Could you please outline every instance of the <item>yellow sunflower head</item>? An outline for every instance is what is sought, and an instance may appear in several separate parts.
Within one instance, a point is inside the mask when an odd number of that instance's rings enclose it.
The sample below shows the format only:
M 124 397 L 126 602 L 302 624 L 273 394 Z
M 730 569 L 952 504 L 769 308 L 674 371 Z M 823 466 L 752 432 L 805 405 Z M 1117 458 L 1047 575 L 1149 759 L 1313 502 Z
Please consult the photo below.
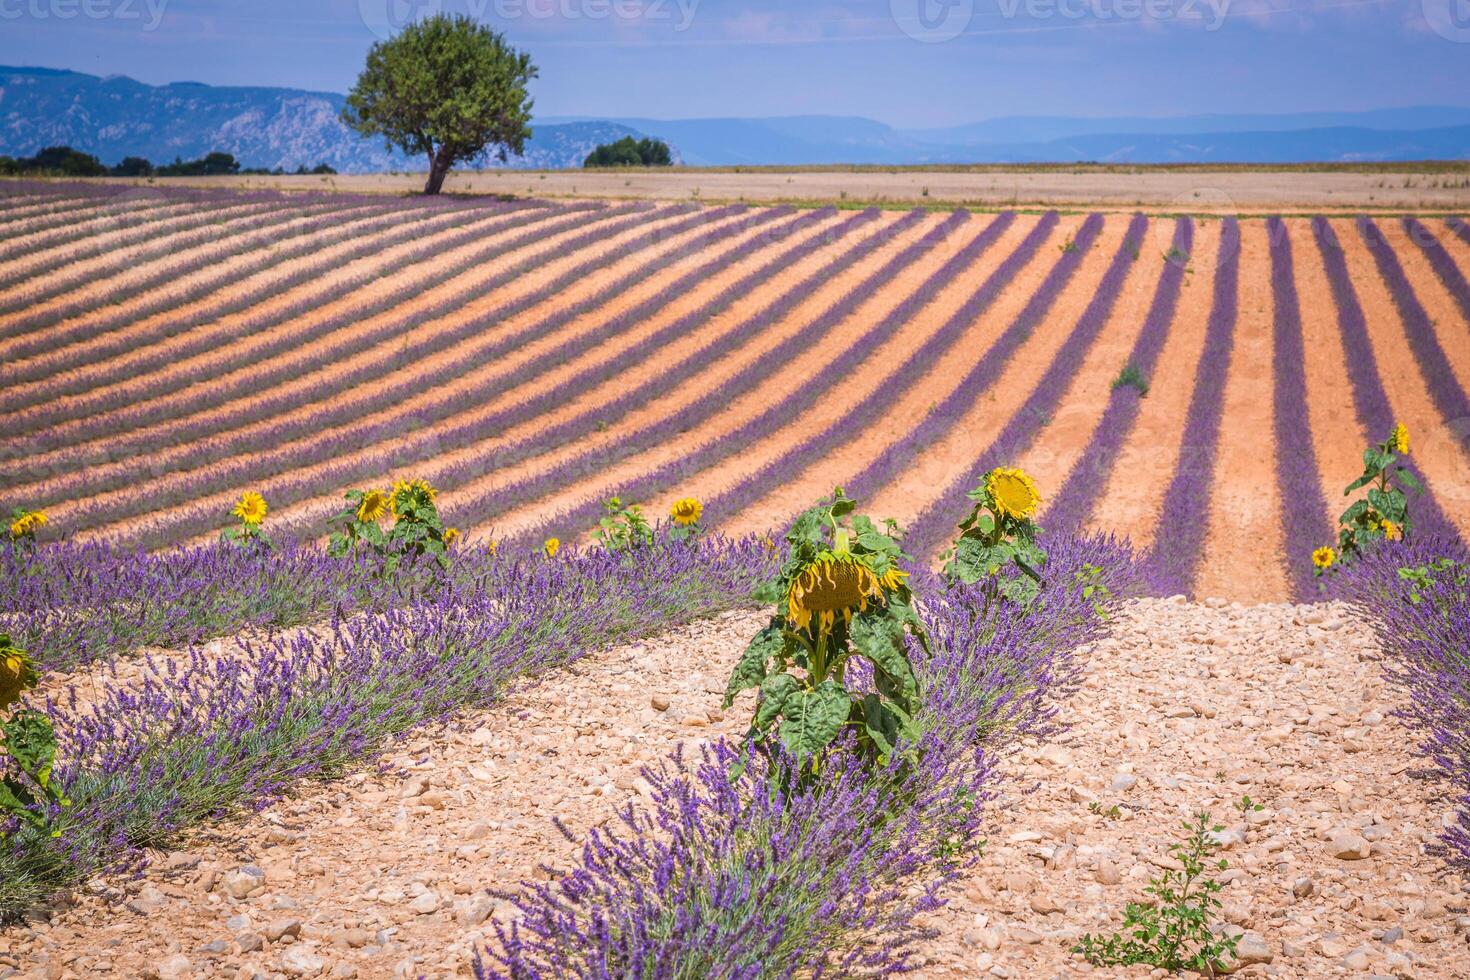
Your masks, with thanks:
M 356 519 L 363 523 L 376 523 L 390 510 L 390 495 L 381 490 L 374 488 L 364 492 L 356 510 Z
M 12 538 L 33 538 L 38 529 L 46 525 L 48 520 L 44 512 L 36 511 L 32 512 L 24 512 L 10 524 L 10 534 Z
M 451 547 L 460 537 L 461 533 L 457 528 L 449 527 L 444 530 L 443 536 L 443 540 L 446 547 Z
M 425 480 L 416 478 L 412 480 L 396 480 L 388 503 L 390 513 L 397 518 L 401 505 L 416 499 L 429 504 L 435 503 L 437 495 L 437 490 Z
M 1337 556 L 1336 551 L 1332 548 L 1328 546 L 1324 546 L 1315 550 L 1312 554 L 1312 559 L 1313 563 L 1318 569 L 1325 570 L 1330 568 L 1335 564 Z
M 999 516 L 1025 520 L 1034 517 L 1042 500 L 1033 479 L 1021 469 L 1011 468 L 996 468 L 989 473 L 986 479 L 986 492 L 992 505 Z
M 547 557 L 552 558 L 556 557 L 561 547 L 561 543 L 559 539 L 555 537 L 551 537 L 546 540 L 544 544 L 544 550 Z
M 246 491 L 242 496 L 231 512 L 247 525 L 256 526 L 262 524 L 268 512 L 268 506 L 262 495 L 255 491 Z
M 1379 527 L 1387 540 L 1392 541 L 1396 541 L 1401 539 L 1403 535 L 1402 527 L 1390 520 L 1385 519 L 1380 522 Z
M 24 651 L 9 645 L 8 638 L 0 648 L 0 711 L 17 702 L 23 692 L 37 683 L 37 676 L 32 663 Z
M 486 546 L 489 554 L 493 556 L 498 554 L 498 541 L 492 539 L 487 542 Z
M 1408 430 L 1403 423 L 1397 423 L 1394 428 L 1389 441 L 1391 450 L 1402 455 L 1408 455 L 1410 451 Z
M 849 624 L 853 613 L 865 611 L 871 600 L 880 600 L 884 593 L 884 581 L 861 559 L 847 552 L 825 553 L 802 569 L 793 580 L 787 593 L 787 616 L 793 625 L 818 635 L 831 633 L 839 614 Z
M 689 526 L 698 522 L 702 515 L 702 504 L 698 499 L 690 497 L 678 500 L 673 505 L 671 509 L 671 516 L 674 522 L 682 526 Z

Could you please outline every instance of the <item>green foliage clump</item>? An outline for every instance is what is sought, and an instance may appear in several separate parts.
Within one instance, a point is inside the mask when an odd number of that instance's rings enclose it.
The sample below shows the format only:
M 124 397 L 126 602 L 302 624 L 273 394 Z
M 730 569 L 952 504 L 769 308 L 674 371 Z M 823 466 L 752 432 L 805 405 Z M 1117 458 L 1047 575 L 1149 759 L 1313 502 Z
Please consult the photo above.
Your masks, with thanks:
M 1142 964 L 1171 971 L 1188 970 L 1212 975 L 1225 970 L 1235 957 L 1238 939 L 1213 933 L 1210 927 L 1212 914 L 1222 906 L 1216 895 L 1224 888 L 1211 874 L 1229 867 L 1225 859 L 1214 861 L 1220 845 L 1210 835 L 1224 829 L 1222 825 L 1212 825 L 1210 815 L 1202 812 L 1184 825 L 1189 837 L 1170 848 L 1170 853 L 1182 867 L 1151 879 L 1145 892 L 1153 898 L 1149 903 L 1127 903 L 1122 932 L 1100 938 L 1087 933 L 1073 949 L 1094 966 L 1122 966 Z
M 414 22 L 393 38 L 372 46 L 365 67 L 347 98 L 342 117 L 347 125 L 364 136 L 382 136 L 389 147 L 428 158 L 430 170 L 424 194 L 438 194 L 451 167 L 492 151 L 503 162 L 509 153 L 521 154 L 529 137 L 532 102 L 526 86 L 538 74 L 528 55 L 511 47 L 502 35 L 464 15 L 440 14 Z
M 1123 387 L 1133 387 L 1142 398 L 1149 393 L 1149 384 L 1142 372 L 1134 363 L 1128 362 L 1112 382 L 1110 390 L 1116 390 Z
M 823 754 L 846 728 L 853 732 L 862 748 L 881 763 L 887 760 L 902 742 L 917 736 L 914 717 L 920 705 L 919 683 L 907 655 L 906 638 L 911 637 L 927 648 L 927 635 L 914 608 L 914 598 L 898 561 L 907 558 L 896 541 L 897 527 L 890 520 L 881 532 L 867 516 L 853 515 L 855 504 L 839 487 L 830 498 L 800 515 L 787 535 L 788 554 L 776 578 L 762 586 L 756 596 L 778 606 L 768 625 L 753 638 L 730 677 L 723 704 L 727 709 L 741 691 L 758 687 L 761 696 L 746 739 L 758 746 L 777 740 L 814 776 L 820 769 Z M 873 690 L 863 694 L 847 687 L 847 667 L 860 657 L 872 667 Z
M 625 504 L 620 497 L 613 496 L 602 503 L 606 514 L 600 521 L 599 541 L 608 551 L 627 552 L 653 543 L 653 527 L 643 515 L 640 505 L 634 504 Z
M 6 825 L 14 821 L 42 831 L 50 825 L 52 808 L 68 808 L 72 803 L 50 781 L 56 750 L 56 742 L 52 723 L 44 713 L 30 709 L 17 709 L 0 722 L 0 844 L 8 837 Z M 26 652 L 14 646 L 8 634 L 0 634 L 0 712 L 6 712 L 19 701 L 23 693 L 37 685 L 38 676 Z
M 598 145 L 584 160 L 584 168 L 631 166 L 672 166 L 672 153 L 667 143 L 661 140 L 651 138 L 635 139 L 631 136 L 625 136 L 611 143 Z
M 949 579 L 969 584 L 993 578 L 1001 595 L 1025 607 L 1034 601 L 1044 584 L 1041 572 L 1046 560 L 1046 553 L 1035 541 L 1040 529 L 1033 519 L 1042 499 L 1032 478 L 1020 469 L 996 468 L 987 475 L 983 483 L 967 494 L 974 503 L 972 511 L 958 526 L 960 534 L 952 548 L 945 555 L 944 573 Z M 1002 576 L 1001 572 L 1010 567 L 1018 569 L 1022 576 Z
M 1366 495 L 1354 501 L 1340 516 L 1337 547 L 1325 546 L 1316 549 L 1312 555 L 1316 576 L 1321 576 L 1351 564 L 1367 550 L 1383 540 L 1401 540 L 1410 535 L 1413 525 L 1408 509 L 1408 491 L 1422 492 L 1422 484 L 1409 469 L 1399 463 L 1399 459 L 1409 454 L 1409 433 L 1400 422 L 1386 439 L 1364 451 L 1364 473 L 1344 490 L 1345 497 L 1367 487 Z
M 22 176 L 100 177 L 108 175 L 109 171 L 96 156 L 65 146 L 55 146 L 42 149 L 30 157 L 0 157 L 0 175 Z

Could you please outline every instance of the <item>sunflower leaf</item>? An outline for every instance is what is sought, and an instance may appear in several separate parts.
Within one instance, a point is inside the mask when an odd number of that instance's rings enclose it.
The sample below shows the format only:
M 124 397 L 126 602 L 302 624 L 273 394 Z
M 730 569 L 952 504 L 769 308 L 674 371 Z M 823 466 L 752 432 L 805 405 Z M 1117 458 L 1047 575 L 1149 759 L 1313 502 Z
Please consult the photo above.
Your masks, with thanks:
M 762 730 L 768 727 L 783 711 L 787 701 L 800 690 L 801 684 L 795 677 L 787 673 L 782 673 L 766 677 L 760 684 L 761 698 L 752 727 L 757 730 Z
M 829 678 L 810 691 L 799 691 L 787 697 L 782 710 L 784 720 L 779 731 L 781 742 L 801 761 L 819 753 L 835 739 L 848 719 L 851 707 L 851 698 L 843 687 Z
M 728 682 L 722 705 L 726 709 L 732 705 L 737 694 L 744 690 L 760 686 L 767 675 L 766 665 L 769 660 L 779 655 L 785 645 L 786 639 L 779 620 L 773 618 L 772 622 L 757 633 L 745 649 Z

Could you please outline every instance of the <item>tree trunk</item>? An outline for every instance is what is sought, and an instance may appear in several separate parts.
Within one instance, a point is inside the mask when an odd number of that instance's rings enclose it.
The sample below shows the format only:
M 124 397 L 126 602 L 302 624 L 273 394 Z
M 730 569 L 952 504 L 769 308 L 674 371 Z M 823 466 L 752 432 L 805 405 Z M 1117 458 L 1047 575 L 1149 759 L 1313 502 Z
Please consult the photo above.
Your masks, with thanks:
M 437 153 L 431 154 L 430 159 L 431 169 L 424 191 L 424 195 L 436 195 L 440 193 L 450 168 L 452 161 L 450 156 L 445 148 L 441 147 Z

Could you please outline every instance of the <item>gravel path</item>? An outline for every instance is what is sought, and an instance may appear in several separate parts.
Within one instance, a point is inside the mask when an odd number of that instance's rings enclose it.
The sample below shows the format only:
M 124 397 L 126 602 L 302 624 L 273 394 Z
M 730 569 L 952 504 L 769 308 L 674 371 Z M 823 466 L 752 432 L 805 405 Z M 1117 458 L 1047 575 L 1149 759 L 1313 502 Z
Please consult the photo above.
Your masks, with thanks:
M 1470 976 L 1465 892 L 1424 849 L 1448 814 L 1448 803 L 1433 801 L 1426 783 L 1411 779 L 1412 739 L 1390 716 L 1400 692 L 1380 682 L 1370 633 L 1338 606 L 1188 604 L 1170 599 L 1133 604 L 1090 657 L 1085 686 L 1061 711 L 1073 728 L 1053 744 L 1021 751 L 1010 798 L 998 812 L 986 858 L 932 922 L 941 932 L 920 975 L 931 980 L 956 977 L 1149 976 L 1147 968 L 1096 971 L 1068 952 L 1079 935 L 1116 930 L 1126 901 L 1139 899 L 1191 814 L 1206 809 L 1225 827 L 1224 917 L 1231 929 L 1244 931 L 1241 975 L 1324 977 L 1356 974 L 1424 978 Z M 1234 806 L 1246 795 L 1266 809 L 1244 815 Z
M 1126 900 L 1138 897 L 1187 815 L 1205 808 L 1228 826 L 1226 920 L 1250 935 L 1243 947 L 1260 960 L 1242 974 L 1311 977 L 1360 973 L 1428 978 L 1470 976 L 1465 894 L 1424 851 L 1447 810 L 1410 776 L 1411 741 L 1389 716 L 1398 693 L 1379 682 L 1369 633 L 1335 607 L 1255 606 L 1153 600 L 1132 604 L 1090 656 L 1086 685 L 1062 710 L 1073 727 L 1053 744 L 1020 749 L 981 864 L 930 920 L 940 934 L 925 952 L 923 978 L 1147 976 L 1149 971 L 1093 971 L 1067 951 L 1080 933 L 1115 928 Z M 646 788 L 636 772 L 683 742 L 740 734 L 750 704 L 718 712 L 726 671 L 765 616 L 742 611 L 592 656 L 505 700 L 400 747 L 383 758 L 384 768 L 319 785 L 246 821 L 227 824 L 157 859 L 141 881 L 93 881 L 73 905 L 0 933 L 0 977 L 466 977 L 470 953 L 513 909 L 484 893 L 567 865 L 575 849 L 551 825 L 557 816 L 578 836 Z M 1243 818 L 1231 805 L 1247 794 L 1267 808 Z

